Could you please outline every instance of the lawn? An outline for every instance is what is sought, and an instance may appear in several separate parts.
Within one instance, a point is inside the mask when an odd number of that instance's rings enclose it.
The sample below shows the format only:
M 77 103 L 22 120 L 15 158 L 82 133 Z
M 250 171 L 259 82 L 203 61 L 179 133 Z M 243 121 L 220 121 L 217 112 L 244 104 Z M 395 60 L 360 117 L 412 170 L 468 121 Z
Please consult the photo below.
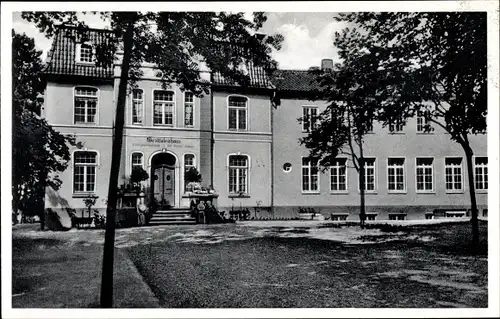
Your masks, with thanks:
M 403 227 L 398 226 L 382 227 L 373 225 L 371 229 L 361 230 L 357 227 L 340 227 L 334 223 L 320 224 L 282 222 L 275 225 L 254 222 L 229 225 L 202 225 L 134 228 L 117 230 L 116 239 L 115 290 L 115 307 L 211 308 L 338 307 L 487 307 L 487 260 L 486 251 L 487 223 L 481 223 L 481 249 L 473 254 L 467 246 L 471 229 L 468 223 Z M 95 307 L 98 303 L 103 231 L 84 230 L 64 232 L 43 232 L 17 227 L 13 233 L 13 307 Z
M 307 238 L 308 229 L 276 229 L 267 236 L 245 240 L 211 241 L 200 244 L 200 240 L 180 243 L 171 241 L 139 245 L 129 248 L 130 256 L 164 307 L 181 308 L 301 307 L 487 307 L 487 258 L 483 255 L 485 247 L 479 252 L 480 256 L 470 256 L 467 248 L 469 224 L 452 224 L 393 229 L 396 233 L 388 233 L 378 236 L 382 241 L 394 236 L 393 241 L 370 244 L 344 244 L 333 241 Z M 429 241 L 407 239 L 409 234 L 434 239 Z M 486 225 L 481 225 L 483 244 L 485 246 Z M 343 232 L 340 228 L 330 228 L 330 232 Z M 292 237 L 278 235 L 287 232 L 294 233 Z M 377 236 L 364 236 L 371 241 Z

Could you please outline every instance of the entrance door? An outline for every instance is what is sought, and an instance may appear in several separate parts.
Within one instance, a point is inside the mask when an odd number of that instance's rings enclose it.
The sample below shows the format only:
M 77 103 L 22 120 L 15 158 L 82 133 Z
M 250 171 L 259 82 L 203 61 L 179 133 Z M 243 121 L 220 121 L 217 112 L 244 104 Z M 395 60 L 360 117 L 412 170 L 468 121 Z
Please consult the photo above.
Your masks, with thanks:
M 175 206 L 175 168 L 167 165 L 160 165 L 154 168 L 154 188 L 153 186 L 154 197 L 161 207 L 170 207 Z

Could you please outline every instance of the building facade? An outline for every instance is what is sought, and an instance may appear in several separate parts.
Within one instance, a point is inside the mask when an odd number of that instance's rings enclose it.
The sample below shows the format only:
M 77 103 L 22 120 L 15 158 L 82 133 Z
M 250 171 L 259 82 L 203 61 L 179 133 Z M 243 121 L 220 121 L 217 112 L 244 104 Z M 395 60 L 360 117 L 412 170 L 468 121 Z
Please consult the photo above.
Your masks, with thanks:
M 216 74 L 207 74 L 203 76 L 210 84 L 210 93 L 199 97 L 182 90 L 175 84 L 163 87 L 153 67 L 144 64 L 144 75 L 127 96 L 123 145 L 120 172 L 120 184 L 127 183 L 134 166 L 140 166 L 148 172 L 150 178 L 144 183 L 148 203 L 155 199 L 167 201 L 172 207 L 188 207 L 190 202 L 185 195 L 184 172 L 191 167 L 196 167 L 201 174 L 205 185 L 212 185 L 219 195 L 218 210 L 250 209 L 252 216 L 271 218 L 296 217 L 300 207 L 312 207 L 326 216 L 335 219 L 358 220 L 359 188 L 356 171 L 350 167 L 348 158 L 339 157 L 336 165 L 321 172 L 307 157 L 309 151 L 299 143 L 299 138 L 307 134 L 307 123 L 298 122 L 299 117 L 318 115 L 326 106 L 326 101 L 309 101 L 308 92 L 315 88 L 310 73 L 299 70 L 279 70 L 269 77 L 259 68 L 250 68 L 251 87 L 245 90 Z M 96 47 L 111 34 L 102 30 L 91 30 L 88 42 L 79 41 L 76 33 L 57 33 L 48 57 L 47 82 L 43 115 L 51 126 L 63 133 L 74 136 L 78 144 L 71 147 L 71 161 L 69 167 L 58 176 L 64 182 L 59 190 L 47 189 L 46 206 L 55 210 L 76 209 L 78 214 L 85 206 L 82 200 L 91 194 L 99 197 L 94 208 L 105 211 L 110 169 L 114 117 L 119 83 L 120 61 L 109 67 L 96 66 L 93 58 Z M 422 133 L 422 119 L 417 117 L 402 125 L 386 128 L 374 122 L 373 133 L 366 138 L 366 155 L 370 158 L 367 166 L 366 205 L 372 219 L 414 219 L 429 218 L 435 209 L 466 211 L 470 205 L 465 160 L 462 148 L 437 127 L 433 133 Z M 470 136 L 474 151 L 477 199 L 481 209 L 487 209 L 487 135 Z M 282 103 L 276 107 L 270 102 L 278 94 Z

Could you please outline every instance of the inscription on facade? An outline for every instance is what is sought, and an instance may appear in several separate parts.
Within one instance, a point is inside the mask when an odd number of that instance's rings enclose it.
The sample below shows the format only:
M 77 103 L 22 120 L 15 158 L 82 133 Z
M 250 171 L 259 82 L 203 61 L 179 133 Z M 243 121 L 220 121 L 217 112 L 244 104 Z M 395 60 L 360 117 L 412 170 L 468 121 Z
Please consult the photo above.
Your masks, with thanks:
M 171 139 L 173 138 L 155 137 L 147 137 L 146 140 L 149 143 L 159 143 L 176 144 L 180 144 L 181 142 L 181 140 Z
M 182 140 L 178 139 L 175 139 L 167 137 L 146 137 L 146 141 L 142 143 L 134 143 L 131 145 L 136 146 L 157 147 L 163 147 L 161 146 L 171 147 L 178 148 L 176 147 L 189 148 L 194 148 L 194 146 L 192 145 L 187 145 L 182 143 Z

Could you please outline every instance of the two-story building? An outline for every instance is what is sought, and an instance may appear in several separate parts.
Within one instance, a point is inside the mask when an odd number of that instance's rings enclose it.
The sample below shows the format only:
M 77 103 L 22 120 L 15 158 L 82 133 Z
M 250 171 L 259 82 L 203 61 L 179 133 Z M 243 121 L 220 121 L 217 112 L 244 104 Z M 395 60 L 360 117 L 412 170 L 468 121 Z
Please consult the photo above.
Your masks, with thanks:
M 144 74 L 127 96 L 123 145 L 119 183 L 126 183 L 134 166 L 143 167 L 151 177 L 145 183 L 148 201 L 164 199 L 175 208 L 190 205 L 185 199 L 184 171 L 195 166 L 202 175 L 204 184 L 213 186 L 219 195 L 218 204 L 220 211 L 247 208 L 260 217 L 295 217 L 299 207 L 313 207 L 327 217 L 357 219 L 359 192 L 356 172 L 347 166 L 350 159 L 339 157 L 338 164 L 321 173 L 307 157 L 308 151 L 299 144 L 299 138 L 308 133 L 307 123 L 299 123 L 298 118 L 317 114 L 327 106 L 325 102 L 308 100 L 308 93 L 315 85 L 307 70 L 279 70 L 269 78 L 262 69 L 250 67 L 251 86 L 245 90 L 217 74 L 202 73 L 203 80 L 210 81 L 210 93 L 199 97 L 172 84 L 164 88 L 153 65 L 144 64 Z M 79 41 L 77 33 L 58 32 L 49 52 L 46 71 L 47 83 L 44 108 L 42 114 L 53 127 L 63 133 L 73 135 L 79 144 L 71 147 L 70 166 L 58 176 L 64 182 L 59 190 L 47 189 L 46 207 L 58 210 L 73 208 L 79 212 L 84 206 L 83 199 L 91 194 L 99 197 L 94 208 L 105 211 L 109 179 L 115 108 L 118 91 L 120 64 L 119 55 L 113 65 L 106 67 L 95 65 L 95 52 L 97 45 L 112 35 L 108 30 L 90 30 L 88 42 Z M 414 118 L 406 124 L 386 129 L 376 123 L 366 142 L 366 154 L 371 158 L 367 169 L 367 211 L 372 212 L 371 218 L 424 218 L 436 208 L 465 210 L 469 207 L 468 186 L 463 152 L 458 145 L 450 140 L 448 135 L 437 128 L 433 133 L 422 133 L 422 118 Z M 487 208 L 487 169 L 486 136 L 471 136 L 476 157 L 475 166 L 477 197 L 481 208 Z M 281 97 L 281 105 L 275 108 L 270 101 L 275 94 Z

